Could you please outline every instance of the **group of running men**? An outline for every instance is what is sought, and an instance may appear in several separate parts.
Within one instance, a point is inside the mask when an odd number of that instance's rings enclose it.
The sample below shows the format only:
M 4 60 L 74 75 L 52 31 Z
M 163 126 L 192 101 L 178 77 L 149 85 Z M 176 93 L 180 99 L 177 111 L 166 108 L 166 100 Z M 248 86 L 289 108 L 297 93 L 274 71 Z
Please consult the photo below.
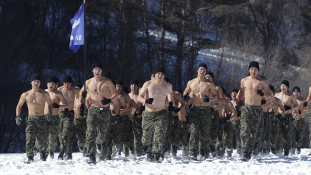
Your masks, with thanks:
M 274 94 L 274 87 L 268 84 L 264 77 L 258 75 L 259 63 L 252 60 L 249 65 L 249 75 L 241 80 L 240 90 L 233 89 L 229 96 L 224 88 L 214 83 L 214 76 L 212 72 L 207 71 L 207 65 L 203 63 L 199 64 L 197 71 L 197 77 L 189 81 L 183 93 L 180 88 L 173 91 L 164 67 L 158 66 L 151 76 L 151 80 L 145 82 L 139 90 L 138 79 L 130 80 L 130 91 L 124 87 L 121 80 L 112 81 L 110 73 L 102 71 L 102 66 L 100 62 L 93 63 L 92 70 L 94 77 L 87 80 L 84 86 L 72 86 L 73 81 L 71 76 L 65 75 L 63 79 L 63 86 L 58 87 L 60 81 L 55 77 L 48 77 L 46 90 L 40 89 L 41 78 L 36 74 L 31 77 L 32 89 L 22 94 L 16 109 L 16 124 L 21 125 L 22 120 L 20 116 L 22 106 L 26 101 L 28 108 L 28 115 L 26 119 L 26 153 L 28 160 L 24 163 L 30 163 L 34 161 L 34 150 L 40 149 L 40 160 L 46 161 L 47 156 L 54 158 L 58 136 L 60 144 L 59 160 L 72 159 L 72 148 L 75 135 L 78 139 L 78 146 L 83 155 L 89 157 L 88 163 L 95 163 L 97 157 L 101 160 L 110 160 L 117 154 L 121 155 L 122 145 L 125 156 L 129 156 L 130 152 L 138 157 L 147 154 L 147 161 L 161 162 L 166 154 L 171 153 L 173 157 L 177 157 L 177 148 L 181 146 L 183 156 L 189 156 L 190 160 L 204 159 L 211 157 L 222 157 L 226 154 L 230 159 L 233 151 L 233 135 L 235 135 L 237 151 L 240 155 L 243 161 L 248 161 L 252 155 L 267 155 L 270 151 L 274 154 L 286 156 L 300 152 L 302 140 L 304 121 L 304 115 L 310 111 L 308 104 L 311 100 L 311 92 L 306 100 L 300 97 L 300 88 L 296 86 L 289 92 L 289 81 L 283 80 L 280 85 L 281 92 Z

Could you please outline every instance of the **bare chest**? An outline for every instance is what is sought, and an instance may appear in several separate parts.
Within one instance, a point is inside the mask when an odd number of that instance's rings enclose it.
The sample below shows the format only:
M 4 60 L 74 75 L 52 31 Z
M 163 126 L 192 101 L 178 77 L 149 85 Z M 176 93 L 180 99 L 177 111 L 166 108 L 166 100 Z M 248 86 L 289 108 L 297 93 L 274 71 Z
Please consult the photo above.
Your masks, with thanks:
M 50 97 L 52 102 L 58 102 L 59 100 L 59 99 L 58 95 L 53 92 L 49 92 Z
M 149 94 L 149 98 L 165 97 L 167 95 L 168 91 L 169 90 L 167 90 L 165 85 L 160 85 L 160 86 L 153 84 L 151 84 L 148 89 Z
M 208 90 L 208 86 L 206 82 L 198 82 L 194 81 L 190 86 L 191 89 L 193 93 L 200 95 L 202 95 L 200 94 Z
M 251 91 L 257 91 L 258 89 L 262 89 L 263 85 L 262 84 L 259 80 L 253 79 L 250 79 L 246 80 L 244 85 L 246 90 Z
M 290 102 L 291 98 L 290 96 L 283 94 L 285 95 L 279 94 L 276 96 L 281 100 L 282 104 L 286 104 L 286 103 Z
M 73 89 L 69 90 L 64 89 L 63 88 L 62 93 L 64 97 L 67 101 L 68 102 L 73 102 L 75 97 L 75 91 L 74 93 Z
M 44 104 L 46 100 L 46 99 L 45 95 L 40 92 L 35 92 L 33 93 L 29 93 L 26 98 L 27 103 L 35 104 L 42 103 Z

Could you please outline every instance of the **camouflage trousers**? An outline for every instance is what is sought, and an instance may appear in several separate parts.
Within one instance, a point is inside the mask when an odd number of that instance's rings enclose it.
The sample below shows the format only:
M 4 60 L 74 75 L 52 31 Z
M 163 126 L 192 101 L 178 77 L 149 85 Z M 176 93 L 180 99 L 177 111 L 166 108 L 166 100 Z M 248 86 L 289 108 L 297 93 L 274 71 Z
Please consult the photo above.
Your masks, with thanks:
M 59 129 L 60 147 L 62 149 L 69 154 L 73 153 L 72 149 L 73 143 L 74 127 L 73 123 L 74 119 L 74 111 L 60 111 L 59 109 L 58 113 L 60 120 Z
M 110 119 L 111 123 L 110 128 L 108 134 L 108 155 L 111 155 L 113 153 L 115 156 L 117 153 L 117 152 L 121 153 L 122 133 L 123 135 L 123 125 L 121 121 L 116 121 L 116 116 L 111 116 Z
M 141 156 L 142 154 L 142 118 L 133 118 L 132 120 L 132 124 L 134 139 L 134 147 L 136 156 Z
M 189 152 L 191 156 L 196 156 L 198 155 L 199 145 L 200 143 L 200 150 L 203 151 L 207 151 L 209 147 L 210 130 L 211 122 L 211 114 L 210 107 L 206 106 L 205 107 L 197 106 L 192 106 L 189 112 L 189 130 L 190 134 L 189 145 Z
M 171 152 L 176 153 L 177 149 L 173 149 L 173 147 L 178 148 L 176 147 L 180 144 L 180 140 L 179 121 L 178 116 L 173 116 L 172 122 L 171 137 L 171 143 L 172 147 L 171 148 Z
M 241 109 L 241 116 L 240 120 L 241 128 L 240 135 L 241 133 L 241 143 L 242 151 L 245 155 L 246 154 L 250 153 L 254 148 L 257 140 L 256 136 L 257 136 L 258 129 L 262 119 L 263 111 L 261 106 L 252 106 L 245 104 L 244 104 Z
M 302 119 L 295 119 L 293 123 L 293 131 L 292 148 L 294 149 L 299 147 L 300 148 L 302 144 L 303 136 L 304 120 L 304 118 L 300 118 Z
M 78 142 L 78 146 L 81 147 L 86 147 L 85 143 L 86 141 L 86 131 L 87 129 L 86 118 L 74 118 L 74 132 L 72 140 L 73 140 L 75 135 L 77 136 Z
M 227 121 L 225 122 L 219 123 L 219 128 L 217 133 L 218 137 L 217 138 L 216 149 L 218 156 L 222 157 L 223 155 L 224 157 L 225 149 L 227 153 L 231 158 L 232 152 L 232 143 L 233 137 L 232 126 L 231 121 Z
M 59 116 L 57 115 L 53 115 L 51 121 L 47 121 L 46 124 L 46 145 L 47 151 L 52 152 L 54 152 L 56 150 L 57 144 L 57 139 L 59 131 L 59 122 L 60 124 Z
M 292 114 L 284 114 L 281 120 L 280 125 L 280 133 L 279 138 L 280 136 L 280 141 L 283 142 L 284 150 L 290 150 L 291 148 L 292 141 L 293 123 L 293 118 Z
M 215 152 L 216 150 L 216 146 L 218 133 L 219 127 L 219 115 L 218 111 L 215 111 L 211 113 L 212 118 L 211 119 L 210 136 L 210 145 L 209 147 L 211 152 Z
M 278 143 L 277 145 L 279 138 L 278 140 L 279 136 L 279 120 L 278 120 L 273 121 L 272 119 L 271 124 L 271 140 L 270 144 L 271 148 L 276 148 L 278 150 L 280 149 Z
M 262 135 L 261 144 L 262 142 L 261 148 L 269 152 L 270 148 L 271 136 L 271 120 L 268 112 L 264 112 L 263 119 L 263 126 Z
M 262 137 L 263 139 L 264 127 L 265 127 L 264 124 L 264 116 L 268 114 L 265 112 L 264 111 L 261 117 L 260 115 L 259 127 L 257 131 L 255 146 L 255 149 L 257 146 L 259 150 L 261 150 L 263 146 Z
M 173 119 L 172 112 L 166 112 L 168 113 L 167 124 L 167 128 L 165 140 L 165 151 L 170 151 L 168 150 L 171 143 L 171 138 L 172 132 L 171 134 L 172 130 L 172 123 Z
M 187 121 L 179 121 L 179 128 L 180 142 L 182 146 L 183 154 L 183 155 L 187 155 L 188 153 L 188 148 L 189 136 L 190 136 L 188 130 L 188 125 Z
M 133 133 L 132 122 L 129 117 L 130 116 L 126 115 L 124 117 L 123 115 L 122 125 L 123 123 L 122 138 L 121 138 L 123 145 L 123 151 L 126 157 L 127 156 L 129 155 L 129 149 L 132 150 L 133 146 Z
M 40 153 L 45 152 L 46 152 L 46 118 L 43 116 L 35 116 L 29 115 L 27 119 L 26 134 L 26 154 L 28 158 L 30 158 L 34 157 L 33 149 L 35 146 L 36 138 L 37 140 L 37 142 Z
M 85 144 L 87 148 L 87 154 L 90 155 L 96 155 L 96 145 L 95 140 L 98 144 L 102 144 L 103 145 L 103 149 L 102 154 L 107 153 L 108 149 L 107 145 L 108 141 L 108 133 L 110 125 L 110 117 L 111 113 L 109 107 L 102 108 L 91 105 L 92 106 L 88 109 L 88 113 L 86 121 L 87 125 L 86 136 L 86 142 Z M 99 136 L 98 137 L 98 138 L 95 137 Z
M 242 151 L 241 148 L 241 143 L 240 128 L 240 120 L 231 120 L 233 133 L 235 135 L 236 139 L 236 148 L 238 153 L 240 153 Z
M 142 144 L 148 146 L 148 150 L 147 152 L 155 154 L 160 154 L 161 156 L 164 152 L 165 139 L 167 130 L 168 120 L 168 114 L 164 109 L 156 112 L 149 112 L 145 110 L 142 115 L 143 116 L 142 123 L 142 128 L 143 132 L 142 139 Z

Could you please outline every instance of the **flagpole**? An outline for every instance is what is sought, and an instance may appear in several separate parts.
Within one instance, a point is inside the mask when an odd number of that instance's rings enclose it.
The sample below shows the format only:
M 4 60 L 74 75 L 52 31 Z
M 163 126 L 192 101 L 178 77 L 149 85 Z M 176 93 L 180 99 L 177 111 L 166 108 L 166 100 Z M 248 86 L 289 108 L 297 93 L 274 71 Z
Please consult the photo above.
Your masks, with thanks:
M 83 33 L 84 37 L 83 35 L 84 39 L 84 91 L 87 91 L 86 86 L 87 70 L 86 52 L 86 21 L 85 23 L 86 19 L 86 13 L 85 8 L 86 10 L 85 3 L 86 0 L 84 0 L 84 35 Z M 86 107 L 86 97 L 84 100 L 84 113 L 83 113 L 85 117 L 86 111 L 87 110 Z

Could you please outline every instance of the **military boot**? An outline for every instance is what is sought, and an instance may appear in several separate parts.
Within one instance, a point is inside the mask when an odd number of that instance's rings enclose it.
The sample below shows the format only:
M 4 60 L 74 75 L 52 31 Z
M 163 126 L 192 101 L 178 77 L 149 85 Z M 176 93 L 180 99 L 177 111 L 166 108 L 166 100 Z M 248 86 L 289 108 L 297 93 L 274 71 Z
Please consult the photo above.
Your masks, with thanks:
M 62 149 L 59 153 L 58 160 L 63 160 L 63 158 L 65 151 L 63 150 Z
M 46 157 L 45 152 L 41 152 L 40 155 L 40 160 L 45 161 L 46 161 Z
M 50 158 L 50 159 L 54 159 L 54 152 L 52 151 L 49 152 Z

